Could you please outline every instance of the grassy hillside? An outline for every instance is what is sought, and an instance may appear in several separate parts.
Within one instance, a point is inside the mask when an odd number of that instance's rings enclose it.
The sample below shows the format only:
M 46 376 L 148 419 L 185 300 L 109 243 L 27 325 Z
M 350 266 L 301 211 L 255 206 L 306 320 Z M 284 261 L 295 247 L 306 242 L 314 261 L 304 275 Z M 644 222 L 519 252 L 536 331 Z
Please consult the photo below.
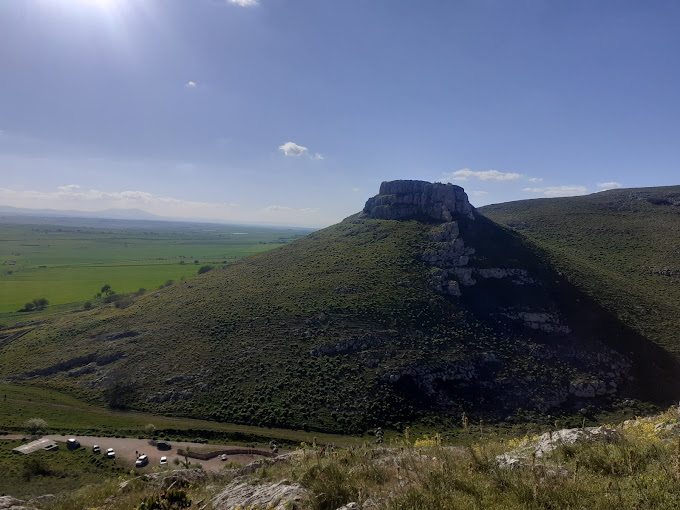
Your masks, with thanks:
M 477 275 L 476 285 L 461 286 L 460 296 L 440 291 L 446 270 L 424 260 L 443 251 L 458 250 L 463 244 L 445 239 L 447 224 L 352 218 L 270 252 L 254 255 L 192 279 L 140 296 L 124 310 L 104 305 L 92 310 L 50 318 L 44 323 L 24 323 L 0 332 L 0 378 L 45 384 L 109 406 L 253 425 L 322 430 L 356 434 L 377 426 L 401 429 L 409 422 L 434 423 L 443 427 L 459 425 L 463 411 L 472 419 L 524 420 L 561 412 L 586 413 L 629 397 L 662 398 L 676 389 L 669 384 L 677 365 L 638 332 L 632 330 L 557 273 L 538 250 L 520 236 L 481 217 L 458 219 L 461 240 L 475 251 L 466 269 Z M 525 276 L 509 278 L 495 277 L 501 268 Z
M 680 319 L 680 186 L 613 190 L 580 197 L 527 200 L 487 206 L 479 209 L 481 213 L 497 222 L 515 229 L 528 239 L 545 250 L 547 256 L 565 275 L 576 286 L 618 317 L 622 322 L 675 355 L 680 357 L 680 338 L 677 333 Z
M 120 459 L 107 459 L 84 448 L 73 451 L 67 450 L 65 442 L 58 442 L 59 450 L 52 452 L 40 451 L 27 455 L 13 453 L 12 449 L 22 445 L 26 441 L 0 439 L 0 465 L 3 475 L 0 479 L 0 494 L 11 494 L 15 497 L 22 498 L 34 497 L 61 492 L 67 493 L 112 477 L 128 473 L 133 464 Z

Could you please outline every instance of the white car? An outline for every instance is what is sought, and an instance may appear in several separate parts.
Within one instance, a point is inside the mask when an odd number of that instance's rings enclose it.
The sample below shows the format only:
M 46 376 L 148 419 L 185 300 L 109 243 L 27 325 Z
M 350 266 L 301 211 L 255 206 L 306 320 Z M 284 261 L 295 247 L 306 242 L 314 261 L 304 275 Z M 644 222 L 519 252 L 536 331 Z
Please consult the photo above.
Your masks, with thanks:
M 166 466 L 168 465 L 168 461 L 166 456 L 162 456 L 160 459 L 160 466 Z
M 97 454 L 101 453 L 101 449 L 99 445 L 93 445 L 92 449 L 93 453 Z
M 149 462 L 148 456 L 146 455 L 142 455 L 137 458 L 135 465 L 137 467 L 142 467 L 146 466 Z
M 115 458 L 115 452 L 113 448 L 108 448 L 106 453 L 106 457 L 109 458 Z

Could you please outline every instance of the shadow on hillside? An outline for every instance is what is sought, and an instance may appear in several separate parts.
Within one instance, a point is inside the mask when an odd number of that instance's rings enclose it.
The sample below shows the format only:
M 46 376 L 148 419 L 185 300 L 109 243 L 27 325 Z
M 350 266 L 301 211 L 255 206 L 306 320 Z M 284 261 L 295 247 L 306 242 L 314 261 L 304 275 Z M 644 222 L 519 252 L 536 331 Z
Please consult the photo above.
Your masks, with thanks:
M 622 390 L 621 394 L 659 404 L 664 404 L 677 400 L 680 393 L 680 361 L 672 354 L 617 318 L 612 311 L 606 309 L 593 298 L 571 283 L 548 263 L 548 255 L 518 233 L 479 215 L 474 222 L 461 222 L 461 234 L 467 245 L 477 248 L 477 254 L 488 267 L 524 267 L 539 281 L 540 285 L 516 285 L 505 283 L 489 278 L 472 287 L 464 288 L 464 302 L 476 314 L 487 318 L 502 309 L 516 307 L 557 309 L 572 332 L 567 335 L 536 334 L 536 339 L 555 346 L 580 344 L 585 347 L 600 342 L 631 361 L 635 380 Z

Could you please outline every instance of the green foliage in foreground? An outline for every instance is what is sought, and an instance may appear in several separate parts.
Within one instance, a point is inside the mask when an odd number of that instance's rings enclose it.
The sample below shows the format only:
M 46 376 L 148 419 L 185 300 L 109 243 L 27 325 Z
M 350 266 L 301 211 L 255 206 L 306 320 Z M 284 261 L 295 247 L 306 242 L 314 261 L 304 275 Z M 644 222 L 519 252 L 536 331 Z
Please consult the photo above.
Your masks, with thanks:
M 523 467 L 512 469 L 499 468 L 494 457 L 511 449 L 519 441 L 488 441 L 466 448 L 441 446 L 435 438 L 421 438 L 411 442 L 402 439 L 383 449 L 373 447 L 336 451 L 305 449 L 298 458 L 288 465 L 279 465 L 259 471 L 253 477 L 253 483 L 273 482 L 283 479 L 299 482 L 312 492 L 303 509 L 332 510 L 351 501 L 362 503 L 372 499 L 378 509 L 387 510 L 421 509 L 426 510 L 447 509 L 581 509 L 632 509 L 647 508 L 674 509 L 680 505 L 680 474 L 678 440 L 653 432 L 657 423 L 678 423 L 678 410 L 673 410 L 651 421 L 629 429 L 622 429 L 623 439 L 610 443 L 591 442 L 559 447 L 548 459 L 539 459 L 533 468 L 530 461 Z
M 65 443 L 59 442 L 59 450 L 52 452 L 41 451 L 26 455 L 13 453 L 12 449 L 23 444 L 20 440 L 0 440 L 0 494 L 10 494 L 15 497 L 26 498 L 70 491 L 128 472 L 131 467 L 120 459 L 106 459 L 101 454 L 97 455 L 85 448 L 72 451 L 67 449 Z
M 677 431 L 679 414 L 676 408 L 664 414 L 623 427 L 617 426 L 622 438 L 609 443 L 590 441 L 571 446 L 560 446 L 546 458 L 529 459 L 521 466 L 513 469 L 499 468 L 495 457 L 533 439 L 528 438 L 509 441 L 489 440 L 463 448 L 442 444 L 437 436 L 416 438 L 405 436 L 380 447 L 366 444 L 355 448 L 339 449 L 319 444 L 302 444 L 289 461 L 263 466 L 242 480 L 256 486 L 283 483 L 300 483 L 309 493 L 294 508 L 317 510 L 333 510 L 350 502 L 367 503 L 377 510 L 560 509 L 627 510 L 647 509 L 674 510 L 680 506 L 680 469 Z M 172 499 L 209 510 L 211 499 L 237 475 L 223 473 L 214 475 L 205 482 L 184 487 L 182 493 L 158 492 L 157 487 L 136 479 L 123 492 L 107 482 L 62 495 L 48 506 L 52 510 L 98 507 L 106 501 L 106 508 L 113 510 L 140 508 Z M 674 434 L 658 428 L 659 424 L 676 426 Z

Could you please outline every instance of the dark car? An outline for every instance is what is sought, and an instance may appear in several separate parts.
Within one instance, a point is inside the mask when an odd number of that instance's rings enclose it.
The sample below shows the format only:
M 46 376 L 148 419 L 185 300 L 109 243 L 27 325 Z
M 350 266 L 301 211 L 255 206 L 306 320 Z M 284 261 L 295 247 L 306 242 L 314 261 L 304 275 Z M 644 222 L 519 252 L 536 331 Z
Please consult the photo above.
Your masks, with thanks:
M 67 449 L 71 450 L 75 450 L 79 448 L 81 446 L 79 442 L 74 438 L 69 438 L 66 443 Z
M 165 441 L 158 441 L 156 445 L 159 451 L 160 450 L 170 450 L 171 448 L 171 444 Z

